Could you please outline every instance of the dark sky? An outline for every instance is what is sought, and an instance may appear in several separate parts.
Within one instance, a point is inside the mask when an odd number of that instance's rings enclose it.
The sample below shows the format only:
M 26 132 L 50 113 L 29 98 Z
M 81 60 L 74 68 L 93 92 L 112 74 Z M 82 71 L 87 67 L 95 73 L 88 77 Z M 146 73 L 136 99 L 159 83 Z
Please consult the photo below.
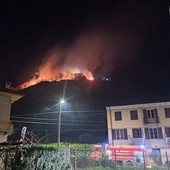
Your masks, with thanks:
M 122 92 L 127 91 L 132 94 L 139 97 L 143 94 L 158 95 L 169 95 L 170 77 L 169 79 L 170 69 L 169 65 L 170 43 L 169 5 L 167 1 L 158 0 L 142 1 L 128 0 L 110 1 L 106 0 L 80 1 L 72 0 L 66 1 L 56 1 L 55 3 L 47 2 L 32 2 L 30 1 L 19 3 L 15 1 L 5 1 L 0 3 L 0 53 L 1 57 L 0 68 L 0 82 L 10 81 L 15 85 L 28 80 L 33 73 L 44 61 L 45 56 L 51 49 L 62 48 L 62 53 L 68 50 L 67 56 L 60 56 L 60 64 L 66 61 L 69 62 L 75 59 L 78 63 L 83 60 L 95 76 L 111 76 L 113 85 L 122 88 Z M 141 92 L 136 95 L 137 90 Z

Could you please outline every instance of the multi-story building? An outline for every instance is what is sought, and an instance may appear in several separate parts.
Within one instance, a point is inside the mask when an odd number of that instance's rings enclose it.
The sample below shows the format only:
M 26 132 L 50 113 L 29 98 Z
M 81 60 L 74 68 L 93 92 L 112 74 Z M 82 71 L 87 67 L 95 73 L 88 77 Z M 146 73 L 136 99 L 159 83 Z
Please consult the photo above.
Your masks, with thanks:
M 12 134 L 13 130 L 13 125 L 11 121 L 10 120 L 10 114 L 11 108 L 11 104 L 18 100 L 23 96 L 21 95 L 20 95 L 13 91 L 9 89 L 6 89 L 2 88 L 4 89 L 0 90 L 0 143 L 2 142 L 6 142 L 7 140 L 7 136 L 11 134 Z
M 146 150 L 149 150 L 151 154 L 155 156 L 154 162 L 157 164 L 165 164 L 167 160 L 168 154 L 170 157 L 170 102 L 161 102 L 159 103 L 155 103 L 139 104 L 129 105 L 113 106 L 107 107 L 107 116 L 108 136 L 109 144 L 115 146 L 136 146 L 141 147 L 139 146 L 144 146 Z

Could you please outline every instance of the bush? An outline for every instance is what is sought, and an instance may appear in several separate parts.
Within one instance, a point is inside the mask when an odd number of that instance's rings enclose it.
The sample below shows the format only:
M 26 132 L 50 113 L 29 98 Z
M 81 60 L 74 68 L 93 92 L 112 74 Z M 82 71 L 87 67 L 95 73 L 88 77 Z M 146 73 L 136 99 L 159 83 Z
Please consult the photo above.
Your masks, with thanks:
M 24 158 L 22 162 L 20 167 L 18 167 L 18 169 L 30 170 L 71 170 L 72 168 L 72 167 L 67 157 L 67 154 L 65 150 L 59 149 L 46 149 L 40 148 L 34 147 L 36 148 L 30 148 L 25 151 L 23 157 Z
M 108 167 L 111 168 L 115 168 L 115 162 L 111 160 L 109 160 L 107 155 L 103 154 L 102 155 L 98 160 L 97 158 L 97 163 L 98 163 L 100 167 L 106 167 L 104 168 Z

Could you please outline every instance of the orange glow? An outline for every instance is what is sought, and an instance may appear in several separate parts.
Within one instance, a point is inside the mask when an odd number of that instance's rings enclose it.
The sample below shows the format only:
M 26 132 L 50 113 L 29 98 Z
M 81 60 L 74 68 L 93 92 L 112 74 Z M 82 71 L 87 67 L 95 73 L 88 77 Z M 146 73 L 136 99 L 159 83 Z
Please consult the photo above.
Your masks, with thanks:
M 78 75 L 79 74 L 86 77 L 87 80 L 94 80 L 94 78 L 91 72 L 87 71 L 82 71 L 82 72 L 78 69 L 77 68 L 71 69 L 68 71 L 59 71 L 58 68 L 56 73 L 56 70 L 51 69 L 51 67 L 48 63 L 42 67 L 40 67 L 38 72 L 34 74 L 33 78 L 28 81 L 24 83 L 19 85 L 19 86 L 14 89 L 17 90 L 21 90 L 37 84 L 41 82 L 45 82 L 46 81 L 50 82 L 54 81 L 69 80 L 77 80 L 79 78 Z
M 91 72 L 87 71 L 83 74 L 86 78 L 86 79 L 91 80 L 91 81 L 95 79 L 94 78 Z

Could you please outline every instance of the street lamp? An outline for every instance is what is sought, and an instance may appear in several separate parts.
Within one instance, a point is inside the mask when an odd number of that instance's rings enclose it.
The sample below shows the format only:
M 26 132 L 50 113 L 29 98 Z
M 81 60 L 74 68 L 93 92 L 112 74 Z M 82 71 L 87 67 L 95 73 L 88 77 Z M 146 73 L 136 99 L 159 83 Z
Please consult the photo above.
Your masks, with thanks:
M 60 138 L 61 124 L 61 119 L 62 109 L 62 105 L 65 101 L 64 100 L 60 98 L 59 105 L 59 110 L 58 123 L 58 148 L 60 145 Z

